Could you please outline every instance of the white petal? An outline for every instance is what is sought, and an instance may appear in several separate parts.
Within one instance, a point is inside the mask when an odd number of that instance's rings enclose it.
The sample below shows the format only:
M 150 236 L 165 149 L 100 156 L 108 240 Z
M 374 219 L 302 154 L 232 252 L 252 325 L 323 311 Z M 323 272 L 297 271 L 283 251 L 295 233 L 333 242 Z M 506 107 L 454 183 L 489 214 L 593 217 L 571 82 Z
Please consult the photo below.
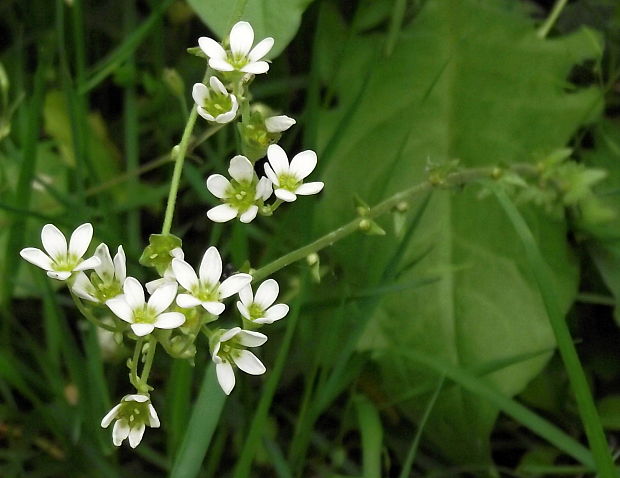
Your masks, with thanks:
M 220 71 L 226 72 L 230 71 L 234 71 L 234 67 L 227 62 L 226 60 L 218 58 L 214 58 L 212 57 L 209 61 L 209 66 L 215 70 Z
M 241 301 L 237 301 L 236 304 L 238 309 L 242 316 L 248 320 L 252 319 L 251 318 L 251 316 L 247 308 Z
M 236 116 L 236 109 L 233 104 L 233 108 L 229 111 L 225 113 L 220 114 L 214 118 L 214 121 L 219 124 L 225 124 L 231 122 Z
M 37 266 L 43 269 L 48 271 L 52 270 L 52 259 L 42 251 L 37 248 L 28 247 L 30 248 L 25 248 L 20 251 L 20 256 L 24 259 L 32 264 Z
M 154 326 L 153 324 L 141 323 L 132 323 L 131 326 L 132 330 L 136 336 L 141 337 L 146 335 L 150 333 L 154 330 Z
M 245 73 L 258 74 L 266 73 L 269 69 L 269 64 L 265 61 L 258 61 L 256 62 L 249 63 L 242 67 L 240 71 Z
M 274 173 L 278 176 L 284 173 L 289 173 L 289 165 L 288 158 L 285 151 L 277 144 L 269 145 L 267 152 L 268 160 L 272 168 Z
M 85 273 L 81 272 L 77 274 L 77 275 L 71 289 L 74 293 L 83 299 L 98 303 L 99 301 L 93 294 L 95 293 L 95 289 L 88 278 Z
M 173 271 L 175 276 L 177 280 L 186 290 L 190 290 L 194 288 L 198 283 L 198 277 L 192 267 L 188 263 L 181 259 L 176 259 L 176 258 L 171 261 Z
M 212 246 L 206 250 L 201 261 L 199 269 L 199 275 L 201 282 L 205 282 L 212 285 L 216 284 L 220 279 L 222 272 L 222 262 L 220 254 L 216 247 Z
M 182 313 L 176 312 L 168 312 L 159 315 L 154 323 L 155 327 L 162 329 L 172 329 L 181 326 L 185 321 L 185 317 Z
M 197 111 L 200 116 L 209 121 L 214 121 L 215 119 L 212 115 L 207 112 L 203 107 L 199 106 L 198 108 L 197 106 Z
M 141 394 L 129 394 L 125 396 L 124 396 L 122 400 L 123 401 L 134 401 L 139 403 L 143 403 L 149 400 L 149 397 L 145 395 Z
M 266 201 L 271 195 L 273 191 L 272 184 L 271 180 L 268 178 L 263 176 L 259 181 L 256 188 L 255 200 L 260 199 Z
M 301 195 L 309 195 L 316 194 L 322 190 L 324 186 L 324 182 L 311 182 L 309 183 L 305 183 L 301 185 L 296 189 L 295 193 Z
M 148 307 L 153 308 L 156 314 L 160 314 L 170 306 L 173 302 L 177 292 L 177 287 L 173 284 L 166 284 L 155 291 L 148 301 Z
M 225 342 L 231 339 L 240 333 L 243 330 L 239 327 L 234 327 L 226 331 L 220 336 L 219 341 L 221 343 Z
M 95 267 L 95 271 L 100 278 L 108 280 L 114 278 L 114 266 L 108 247 L 104 242 L 96 248 L 94 256 L 99 258 L 100 262 L 99 266 Z
M 238 293 L 241 289 L 250 284 L 252 280 L 252 276 L 244 273 L 239 273 L 241 274 L 236 274 L 229 277 L 221 283 L 218 290 L 220 298 L 224 299 Z
M 214 222 L 221 223 L 226 222 L 236 217 L 239 211 L 228 204 L 223 204 L 210 209 L 207 213 L 207 217 Z
M 149 426 L 153 428 L 157 428 L 160 427 L 160 421 L 156 411 L 154 407 L 150 404 L 148 405 L 149 415 Z
M 270 117 L 265 120 L 265 125 L 268 132 L 273 133 L 279 133 L 287 130 L 296 123 L 296 120 L 285 115 L 279 115 Z
M 255 347 L 263 345 L 267 340 L 267 336 L 259 332 L 245 330 L 241 330 L 237 335 L 237 339 L 240 344 L 246 347 Z
M 215 76 L 211 76 L 209 82 L 209 84 L 212 90 L 213 90 L 217 93 L 223 95 L 228 95 L 228 91 L 227 90 L 220 80 Z
M 101 422 L 101 427 L 106 428 L 107 428 L 115 417 L 121 405 L 122 404 L 118 404 L 112 408 L 103 418 Z
M 94 269 L 100 265 L 100 261 L 99 257 L 93 256 L 79 263 L 73 270 L 76 271 L 81 271 L 90 269 Z
M 226 53 L 223 47 L 219 43 L 212 39 L 208 37 L 200 37 L 198 40 L 199 48 L 211 59 L 226 59 Z
M 106 305 L 111 309 L 114 314 L 122 320 L 129 323 L 133 323 L 133 310 L 127 302 L 124 295 L 120 295 L 106 301 Z
M 66 255 L 67 251 L 67 243 L 65 237 L 57 227 L 51 224 L 46 224 L 43 228 L 41 234 L 41 238 L 43 246 L 46 251 L 52 259 L 56 259 L 57 257 Z
M 129 434 L 129 441 L 131 448 L 135 448 L 141 441 L 144 434 L 145 428 L 145 424 L 141 423 L 139 426 L 131 428 Z
M 279 180 L 277 176 L 271 167 L 268 163 L 264 163 L 264 170 L 267 177 L 273 185 L 279 186 Z
M 265 56 L 272 48 L 275 40 L 271 37 L 267 37 L 259 42 L 249 53 L 248 56 L 251 62 L 255 62 L 259 60 Z
M 297 154 L 291 161 L 290 166 L 290 173 L 295 176 L 298 180 L 302 180 L 308 176 L 315 168 L 317 163 L 317 157 L 315 152 L 311 150 L 307 150 Z
M 47 271 L 46 274 L 51 278 L 62 281 L 67 279 L 71 276 L 72 272 L 66 271 Z
M 168 283 L 169 282 L 168 280 L 164 278 L 160 278 L 146 283 L 145 287 L 148 293 L 151 295 L 160 287 Z
M 194 83 L 192 90 L 192 97 L 194 101 L 197 105 L 202 107 L 210 96 L 209 90 L 205 84 L 199 83 Z
M 247 307 L 249 307 L 253 302 L 253 295 L 251 285 L 247 285 L 246 287 L 242 288 L 239 292 L 239 296 L 241 300 L 242 303 Z
M 281 319 L 287 315 L 289 311 L 289 306 L 285 304 L 276 304 L 265 311 L 264 316 L 265 321 L 256 322 L 263 323 L 272 323 L 276 321 Z
M 132 277 L 127 277 L 123 285 L 123 290 L 126 301 L 131 308 L 132 309 L 137 309 L 141 308 L 145 305 L 145 301 L 144 290 L 142 286 L 138 280 Z
M 233 389 L 235 385 L 235 378 L 233 369 L 231 364 L 230 365 L 228 362 L 216 363 L 216 373 L 218 381 L 222 389 L 226 395 L 229 395 Z
M 211 314 L 217 316 L 221 315 L 224 311 L 225 309 L 225 305 L 219 302 L 202 302 L 201 304 L 203 308 L 209 312 Z
M 116 254 L 114 258 L 115 279 L 120 282 L 123 283 L 126 278 L 126 258 L 123 247 L 119 246 Z
M 201 300 L 200 300 L 193 296 L 188 294 L 179 294 L 176 299 L 177 305 L 183 308 L 191 308 L 201 304 Z
M 277 198 L 278 198 L 286 202 L 292 202 L 296 200 L 296 196 L 295 193 L 293 193 L 287 190 L 281 188 L 277 188 L 274 192 Z
M 275 301 L 279 293 L 279 287 L 277 282 L 273 279 L 268 279 L 259 286 L 257 290 L 254 298 L 254 302 L 258 305 L 264 310 L 270 307 Z
M 246 181 L 251 181 L 254 177 L 254 169 L 251 162 L 245 156 L 241 155 L 236 155 L 231 159 L 230 164 L 228 171 L 232 178 L 239 182 Z
M 222 199 L 227 196 L 227 192 L 230 187 L 230 181 L 222 175 L 218 174 L 214 174 L 209 176 L 206 182 L 207 188 L 212 194 L 218 198 Z
M 229 37 L 230 47 L 233 54 L 237 56 L 245 56 L 250 52 L 254 39 L 254 32 L 250 24 L 244 21 L 239 21 L 232 28 Z
M 232 355 L 233 362 L 243 371 L 251 375 L 260 375 L 265 373 L 266 369 L 262 362 L 251 352 L 246 350 L 240 350 Z
M 123 440 L 127 438 L 129 434 L 130 430 L 129 426 L 126 419 L 120 419 L 122 420 L 117 420 L 113 428 L 113 442 L 115 446 L 120 446 Z
M 83 256 L 88 248 L 92 239 L 93 233 L 93 228 L 90 223 L 86 223 L 79 226 L 72 234 L 69 243 L 69 253 L 74 255 L 79 258 Z
M 243 223 L 249 223 L 257 216 L 258 210 L 258 206 L 256 205 L 251 205 L 245 212 L 241 214 L 239 219 Z

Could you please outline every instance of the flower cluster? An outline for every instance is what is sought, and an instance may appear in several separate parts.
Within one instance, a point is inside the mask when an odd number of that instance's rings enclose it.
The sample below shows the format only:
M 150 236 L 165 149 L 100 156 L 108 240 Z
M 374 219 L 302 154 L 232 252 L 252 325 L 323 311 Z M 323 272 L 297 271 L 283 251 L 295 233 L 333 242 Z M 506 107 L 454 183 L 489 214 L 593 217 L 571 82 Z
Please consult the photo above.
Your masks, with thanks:
M 207 189 L 223 203 L 208 210 L 207 217 L 215 222 L 226 222 L 238 217 L 241 222 L 248 223 L 259 214 L 269 216 L 284 202 L 292 202 L 300 195 L 309 195 L 319 193 L 325 185 L 321 182 L 304 183 L 304 179 L 316 168 L 317 158 L 315 151 L 307 150 L 295 155 L 289 163 L 287 154 L 277 143 L 283 133 L 297 122 L 286 115 L 275 115 L 264 105 L 249 105 L 248 86 L 254 75 L 265 73 L 269 70 L 269 62 L 262 60 L 273 47 L 273 38 L 265 38 L 253 47 L 254 31 L 249 23 L 241 21 L 233 26 L 227 42 L 221 44 L 208 37 L 200 37 L 199 44 L 202 53 L 209 58 L 209 65 L 219 76 L 211 76 L 208 81 L 209 86 L 202 83 L 195 83 L 192 94 L 198 114 L 209 121 L 217 123 L 233 122 L 242 110 L 238 128 L 242 140 L 243 154 L 231 158 L 229 170 L 230 180 L 220 174 L 212 174 L 207 180 Z M 256 162 L 267 154 L 268 162 L 264 167 L 265 176 L 259 177 L 254 168 Z M 272 204 L 266 204 L 273 193 L 276 199 Z M 239 108 L 240 103 L 245 107 Z
M 86 255 L 93 237 L 93 226 L 88 222 L 77 227 L 68 240 L 55 225 L 46 224 L 41 231 L 42 249 L 26 247 L 20 253 L 25 260 L 45 270 L 49 277 L 66 283 L 79 310 L 92 323 L 111 332 L 118 341 L 134 342 L 133 358 L 128 360 L 129 378 L 136 393 L 127 395 L 102 419 L 101 426 L 106 428 L 113 422 L 113 442 L 117 447 L 127 438 L 132 449 L 140 443 L 146 427 L 160 427 L 160 420 L 151 402 L 149 378 L 156 348 L 160 346 L 172 357 L 193 361 L 199 346 L 198 338 L 205 335 L 220 386 L 229 395 L 235 386 L 235 368 L 254 376 L 265 373 L 266 368 L 254 352 L 250 351 L 264 344 L 269 337 L 257 329 L 282 319 L 290 312 L 286 304 L 276 303 L 280 290 L 276 280 L 266 279 L 254 292 L 251 285 L 253 276 L 244 271 L 224 276 L 222 259 L 217 247 L 208 247 L 196 270 L 186 261 L 181 239 L 169 233 L 169 227 L 160 234 L 151 235 L 139 263 L 155 269 L 159 277 L 144 284 L 128 273 L 124 248 L 119 246 L 113 258 L 107 244 L 98 244 L 92 256 Z M 269 71 L 269 64 L 264 58 L 273 47 L 273 38 L 266 38 L 254 45 L 254 31 L 248 22 L 237 22 L 223 44 L 204 36 L 199 39 L 200 50 L 208 57 L 209 70 L 215 70 L 206 83 L 196 83 L 192 89 L 196 113 L 209 122 L 224 125 L 237 119 L 243 153 L 232 157 L 228 170 L 230 179 L 217 173 L 207 177 L 207 189 L 223 202 L 206 213 L 213 222 L 225 222 L 237 217 L 244 223 L 249 223 L 259 214 L 269 216 L 284 202 L 292 202 L 300 195 L 316 194 L 322 190 L 323 182 L 304 182 L 316 167 L 317 155 L 309 150 L 295 155 L 290 162 L 286 153 L 277 143 L 283 133 L 296 123 L 291 117 L 276 114 L 264 105 L 250 103 L 249 85 L 255 76 Z M 236 308 L 230 307 L 237 321 L 214 327 L 227 308 L 225 301 L 237 295 Z M 267 155 L 263 176 L 257 173 L 256 162 Z M 273 195 L 276 200 L 266 204 Z

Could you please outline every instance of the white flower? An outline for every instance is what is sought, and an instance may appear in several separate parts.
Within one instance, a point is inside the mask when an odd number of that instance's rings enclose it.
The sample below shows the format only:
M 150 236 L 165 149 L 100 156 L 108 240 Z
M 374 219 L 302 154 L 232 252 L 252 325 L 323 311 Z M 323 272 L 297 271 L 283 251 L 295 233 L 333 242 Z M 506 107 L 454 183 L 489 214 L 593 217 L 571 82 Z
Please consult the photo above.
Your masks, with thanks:
M 269 198 L 272 192 L 271 182 L 265 177 L 258 180 L 251 162 L 245 156 L 237 155 L 231 159 L 230 166 L 228 170 L 233 182 L 218 174 L 209 176 L 206 183 L 209 191 L 218 198 L 222 199 L 225 203 L 208 210 L 207 215 L 213 222 L 225 222 L 239 216 L 241 222 L 248 223 L 255 218 L 262 203 Z
M 279 133 L 283 132 L 287 130 L 296 123 L 296 120 L 285 115 L 281 115 L 277 116 L 273 116 L 265 119 L 265 124 L 266 130 L 270 133 Z
M 149 294 L 153 294 L 155 290 L 165 285 L 170 284 L 177 286 L 177 281 L 172 268 L 172 264 L 171 262 L 164 272 L 163 277 L 149 282 L 145 284 L 146 289 Z M 184 254 L 183 250 L 179 246 L 170 251 L 170 256 L 174 258 L 184 259 Z
M 158 416 L 147 395 L 137 394 L 132 394 L 124 396 L 121 402 L 111 409 L 101 421 L 101 426 L 106 429 L 114 419 L 116 421 L 113 428 L 113 442 L 115 446 L 120 446 L 125 439 L 129 437 L 129 443 L 132 448 L 136 447 L 142 439 L 146 425 L 156 429 L 161 425 Z
M 94 268 L 95 275 L 91 275 L 90 280 L 87 275 L 83 272 L 78 273 L 71 289 L 75 294 L 84 299 L 94 302 L 103 302 L 122 293 L 122 287 L 126 277 L 126 257 L 122 246 L 119 246 L 117 253 L 113 260 L 106 244 L 102 243 L 97 248 L 95 252 L 95 257 L 99 258 L 100 264 Z
M 254 40 L 254 33 L 253 29 L 249 23 L 241 20 L 232 27 L 229 37 L 229 42 L 230 46 L 228 50 L 224 49 L 221 44 L 210 38 L 206 37 L 200 37 L 198 41 L 200 48 L 209 58 L 209 66 L 216 70 L 226 72 L 237 70 L 246 73 L 255 74 L 259 74 L 267 72 L 269 68 L 269 64 L 265 61 L 260 61 L 271 49 L 274 43 L 274 39 L 270 37 L 265 38 L 252 48 Z
M 267 370 L 260 360 L 251 352 L 245 349 L 245 347 L 256 347 L 264 344 L 267 340 L 267 336 L 258 332 L 242 330 L 239 326 L 228 330 L 221 329 L 214 337 L 212 341 L 212 357 L 213 361 L 216 365 L 216 374 L 220 385 L 225 394 L 229 395 L 235 386 L 235 377 L 232 364 L 234 364 L 243 371 L 252 375 L 261 375 Z
M 238 101 L 235 95 L 229 93 L 219 79 L 215 76 L 211 76 L 209 82 L 209 87 L 200 82 L 193 85 L 192 96 L 197 106 L 197 110 L 198 114 L 207 120 L 222 124 L 228 123 L 234 119 L 237 113 L 238 107 Z
M 91 269 L 100 265 L 100 259 L 94 256 L 82 261 L 82 257 L 86 252 L 93 237 L 93 229 L 91 223 L 86 223 L 79 226 L 72 234 L 68 245 L 65 237 L 59 229 L 51 224 L 46 224 L 43 228 L 41 234 L 41 240 L 46 253 L 37 248 L 25 248 L 20 251 L 21 257 L 33 264 L 47 271 L 49 277 L 60 280 L 66 280 L 75 272 Z
M 180 285 L 188 292 L 177 295 L 176 304 L 183 308 L 190 308 L 200 305 L 211 314 L 218 316 L 225 310 L 225 305 L 220 301 L 237 293 L 251 282 L 252 278 L 249 274 L 241 273 L 230 276 L 221 283 L 219 282 L 222 272 L 222 261 L 217 248 L 213 247 L 208 248 L 203 257 L 199 269 L 199 276 L 188 263 L 180 259 L 173 259 L 172 264 L 174 273 Z
M 277 304 L 273 305 L 279 293 L 279 287 L 277 283 L 274 279 L 268 279 L 259 286 L 254 297 L 250 284 L 239 291 L 239 296 L 241 300 L 237 302 L 237 307 L 242 316 L 246 319 L 257 324 L 270 324 L 285 317 L 289 311 L 288 305 L 284 304 Z
M 154 328 L 169 329 L 178 327 L 185 322 L 184 314 L 177 312 L 164 312 L 173 302 L 177 292 L 177 287 L 173 284 L 164 285 L 155 291 L 146 303 L 143 287 L 134 277 L 126 277 L 122 288 L 124 293 L 107 301 L 106 305 L 121 319 L 131 324 L 132 331 L 138 336 L 143 336 L 152 332 Z
M 294 201 L 297 195 L 308 195 L 315 194 L 321 191 L 324 186 L 324 182 L 317 182 L 303 183 L 303 180 L 315 169 L 317 162 L 317 157 L 314 151 L 308 150 L 301 152 L 294 156 L 289 165 L 287 154 L 279 145 L 274 144 L 269 146 L 267 153 L 269 164 L 265 163 L 265 173 L 274 185 L 275 193 L 276 197 L 283 201 L 290 202 Z

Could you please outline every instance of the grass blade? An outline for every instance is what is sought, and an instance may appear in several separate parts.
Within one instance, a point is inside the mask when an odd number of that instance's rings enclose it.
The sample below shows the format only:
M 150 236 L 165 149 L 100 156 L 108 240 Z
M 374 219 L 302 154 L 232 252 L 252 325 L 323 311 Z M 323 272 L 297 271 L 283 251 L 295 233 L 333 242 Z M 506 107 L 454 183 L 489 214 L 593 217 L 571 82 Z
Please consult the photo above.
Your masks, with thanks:
M 358 395 L 354 401 L 357 412 L 360 434 L 361 432 L 362 446 L 363 478 L 372 478 L 381 476 L 381 458 L 383 434 L 383 430 L 378 410 L 368 398 L 362 395 Z

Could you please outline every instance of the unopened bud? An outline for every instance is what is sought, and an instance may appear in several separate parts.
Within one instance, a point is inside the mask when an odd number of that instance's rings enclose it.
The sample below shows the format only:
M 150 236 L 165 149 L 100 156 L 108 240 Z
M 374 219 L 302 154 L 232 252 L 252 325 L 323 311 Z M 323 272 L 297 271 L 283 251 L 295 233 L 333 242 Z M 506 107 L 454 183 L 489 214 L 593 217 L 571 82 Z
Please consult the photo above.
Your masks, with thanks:
M 162 74 L 162 78 L 164 82 L 175 96 L 184 96 L 185 86 L 184 82 L 182 78 L 176 70 L 172 68 L 165 68 Z
M 306 258 L 307 264 L 310 266 L 312 266 L 318 263 L 319 261 L 319 255 L 316 253 L 310 253 Z

